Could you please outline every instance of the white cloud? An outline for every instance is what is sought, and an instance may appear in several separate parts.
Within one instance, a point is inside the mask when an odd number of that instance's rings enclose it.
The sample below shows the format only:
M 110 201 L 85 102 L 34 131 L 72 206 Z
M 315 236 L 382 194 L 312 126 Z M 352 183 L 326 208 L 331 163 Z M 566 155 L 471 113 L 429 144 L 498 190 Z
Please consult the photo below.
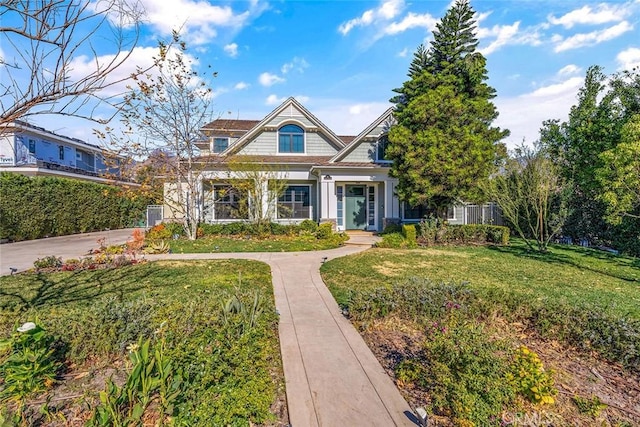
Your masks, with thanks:
M 629 48 L 621 52 L 615 57 L 619 65 L 619 70 L 631 70 L 634 68 L 640 69 L 640 48 Z
M 267 105 L 271 106 L 278 105 L 285 101 L 287 97 L 279 97 L 275 94 L 271 94 L 266 98 L 265 103 Z
M 478 31 L 478 38 L 483 38 L 496 37 L 488 46 L 478 50 L 485 56 L 490 54 L 497 50 L 501 47 L 508 44 L 514 44 L 521 40 L 516 37 L 519 30 L 520 20 L 510 25 L 494 25 L 491 29 L 479 28 Z
M 573 64 L 570 64 L 560 69 L 557 73 L 558 76 L 567 76 L 576 74 L 581 72 L 582 70 L 583 69 Z
M 338 27 L 338 31 L 343 35 L 347 35 L 352 30 L 356 27 L 361 27 L 368 26 L 374 23 L 384 21 L 388 21 L 397 17 L 404 7 L 404 0 L 388 0 L 381 3 L 379 7 L 367 10 L 359 17 L 344 22 Z
M 217 28 L 224 28 L 237 31 L 245 26 L 254 18 L 260 15 L 269 5 L 256 1 L 250 2 L 247 9 L 240 11 L 236 11 L 229 5 L 222 6 L 196 0 L 174 0 L 170 1 L 140 0 L 144 10 L 145 24 L 149 25 L 157 32 L 164 36 L 170 35 L 173 30 L 179 30 L 186 40 L 193 44 L 198 45 L 210 43 L 211 39 L 217 37 Z M 245 3 L 233 3 L 236 5 Z
M 405 47 L 402 51 L 398 52 L 397 56 L 400 57 L 407 57 L 407 56 L 409 52 L 409 48 Z
M 616 38 L 633 29 L 632 25 L 625 21 L 623 21 L 613 26 L 608 28 L 587 33 L 582 33 L 576 34 L 565 39 L 555 36 L 552 40 L 558 43 L 554 49 L 556 53 L 581 47 L 594 45 Z
M 230 56 L 235 58 L 238 54 L 238 46 L 236 43 L 232 43 L 224 46 L 223 50 Z
M 291 71 L 296 71 L 300 73 L 303 73 L 305 69 L 309 67 L 308 62 L 303 58 L 298 57 L 294 57 L 290 62 L 284 64 L 281 68 L 281 73 L 286 74 Z
M 428 13 L 420 14 L 409 12 L 403 19 L 398 22 L 394 22 L 390 24 L 384 29 L 384 33 L 388 35 L 394 35 L 408 30 L 412 28 L 423 28 L 429 31 L 434 30 L 438 20 Z
M 143 70 L 153 65 L 153 57 L 157 56 L 158 52 L 158 48 L 154 47 L 137 47 L 130 51 L 122 51 L 115 55 L 104 55 L 96 57 L 84 55 L 76 56 L 71 62 L 69 68 L 69 78 L 76 81 L 84 77 L 96 72 L 96 63 L 102 68 L 106 67 L 109 63 L 121 61 L 127 55 L 129 55 L 128 59 L 120 66 L 108 74 L 106 82 L 115 83 L 101 92 L 101 96 L 116 96 L 122 94 L 127 90 L 126 85 L 131 83 L 130 76 L 135 73 L 138 66 Z M 185 55 L 188 65 L 197 63 L 196 59 L 188 55 Z
M 598 25 L 607 23 L 623 21 L 631 12 L 629 7 L 631 3 L 619 5 L 612 5 L 601 3 L 593 10 L 591 6 L 586 5 L 579 9 L 574 10 L 557 18 L 552 15 L 548 15 L 548 21 L 554 25 L 560 25 L 568 29 L 572 28 L 575 25 Z
M 242 82 L 239 82 L 233 87 L 237 90 L 244 90 L 249 88 L 250 86 L 250 84 L 240 81 Z
M 314 99 L 313 103 L 310 107 L 314 114 L 318 118 L 338 135 L 357 135 L 361 132 L 392 105 L 388 103 L 378 102 L 353 103 L 353 101 L 341 99 Z
M 504 141 L 510 150 L 524 142 L 529 145 L 539 139 L 539 131 L 544 120 L 555 119 L 566 120 L 571 107 L 577 102 L 576 98 L 579 89 L 582 85 L 583 79 L 579 77 L 572 77 L 564 81 L 539 88 L 531 92 L 513 97 L 497 97 L 494 101 L 500 113 L 494 125 L 511 130 L 511 135 Z
M 277 75 L 267 72 L 263 72 L 265 73 L 261 73 L 258 79 L 259 82 L 262 86 L 269 87 L 275 84 L 285 82 L 285 79 Z
M 265 103 L 266 105 L 271 106 L 279 105 L 287 99 L 287 97 L 279 97 L 275 94 L 271 94 L 266 98 Z M 311 99 L 307 96 L 303 95 L 298 95 L 293 97 L 299 102 L 303 104 L 307 103 Z

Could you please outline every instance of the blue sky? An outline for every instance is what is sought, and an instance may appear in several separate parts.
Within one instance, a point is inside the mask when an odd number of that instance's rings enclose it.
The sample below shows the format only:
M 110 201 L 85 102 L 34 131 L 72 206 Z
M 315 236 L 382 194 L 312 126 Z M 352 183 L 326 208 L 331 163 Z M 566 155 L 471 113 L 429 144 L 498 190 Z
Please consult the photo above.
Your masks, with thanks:
M 432 40 L 432 30 L 450 5 L 450 1 L 289 1 L 213 2 L 186 0 L 142 0 L 146 18 L 141 41 L 129 65 L 130 69 L 149 60 L 159 38 L 168 38 L 172 29 L 181 27 L 191 54 L 197 58 L 197 67 L 211 66 L 219 75 L 208 82 L 214 91 L 215 118 L 261 119 L 287 97 L 294 96 L 324 123 L 340 135 L 357 134 L 391 105 L 392 89 L 402 85 L 416 47 Z M 497 91 L 495 102 L 500 112 L 497 124 L 513 133 L 506 141 L 510 149 L 524 140 L 531 142 L 536 139 L 543 120 L 553 118 L 565 120 L 589 65 L 601 65 L 607 74 L 640 65 L 640 0 L 609 2 L 524 0 L 472 1 L 471 5 L 477 13 L 479 49 L 486 56 L 490 83 Z M 96 125 L 67 118 L 34 116 L 32 123 L 93 142 L 88 131 Z M 110 55 L 110 45 L 100 44 L 100 54 Z M 128 73 L 126 66 L 119 72 Z

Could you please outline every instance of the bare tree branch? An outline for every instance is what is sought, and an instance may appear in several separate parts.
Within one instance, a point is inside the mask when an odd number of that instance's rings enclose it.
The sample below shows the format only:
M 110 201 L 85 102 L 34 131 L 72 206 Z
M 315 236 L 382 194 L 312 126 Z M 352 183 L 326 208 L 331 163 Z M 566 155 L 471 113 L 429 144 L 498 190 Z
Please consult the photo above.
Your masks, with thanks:
M 5 124 L 24 117 L 39 114 L 58 114 L 84 118 L 100 123 L 108 122 L 117 112 L 122 94 L 108 95 L 105 91 L 149 70 L 153 65 L 136 69 L 132 74 L 116 77 L 115 72 L 130 60 L 139 38 L 139 27 L 143 11 L 137 0 L 65 1 L 10 0 L 0 2 L 0 33 L 4 47 L 4 56 L 0 61 L 0 105 L 2 109 L 0 124 Z M 114 48 L 115 54 L 100 56 L 94 46 L 95 40 L 105 33 L 113 35 L 104 42 Z M 92 68 L 82 73 L 75 68 L 83 55 L 93 56 Z M 96 113 L 96 107 L 107 104 L 114 107 L 110 117 L 100 118 Z

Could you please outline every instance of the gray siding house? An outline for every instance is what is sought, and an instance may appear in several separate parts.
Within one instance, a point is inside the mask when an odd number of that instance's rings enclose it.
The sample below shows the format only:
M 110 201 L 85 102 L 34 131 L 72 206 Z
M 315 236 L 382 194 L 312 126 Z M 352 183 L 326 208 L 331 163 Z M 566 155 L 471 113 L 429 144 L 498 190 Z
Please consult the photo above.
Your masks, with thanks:
M 396 195 L 397 180 L 388 175 L 391 162 L 385 158 L 388 130 L 393 123 L 392 108 L 386 111 L 357 136 L 338 136 L 292 97 L 288 99 L 261 120 L 216 120 L 204 126 L 202 131 L 207 138 L 199 144 L 201 160 L 206 166 L 199 174 L 202 192 L 199 215 L 208 223 L 246 220 L 236 208 L 240 198 L 230 191 L 234 179 L 238 178 L 228 167 L 231 162 L 246 160 L 258 166 L 263 172 L 286 182 L 286 189 L 278 196 L 252 203 L 276 204 L 271 221 L 289 223 L 309 219 L 319 222 L 331 222 L 339 231 L 356 230 L 381 231 L 387 224 L 419 221 L 425 213 L 420 209 L 412 209 L 402 204 Z M 165 184 L 165 220 L 174 219 L 178 210 L 172 207 L 169 195 L 176 188 L 171 184 Z M 464 206 L 450 208 L 450 223 L 465 223 Z

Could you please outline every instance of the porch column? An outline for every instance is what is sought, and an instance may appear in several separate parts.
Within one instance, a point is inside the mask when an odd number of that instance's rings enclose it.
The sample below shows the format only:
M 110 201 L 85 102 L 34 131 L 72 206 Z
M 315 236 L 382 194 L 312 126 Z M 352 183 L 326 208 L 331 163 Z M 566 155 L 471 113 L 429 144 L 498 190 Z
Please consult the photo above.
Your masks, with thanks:
M 332 222 L 335 226 L 337 222 L 337 205 L 335 183 L 335 179 L 328 174 L 322 174 L 319 181 L 320 189 L 320 222 Z
M 384 211 L 383 228 L 390 224 L 398 224 L 400 221 L 400 207 L 398 198 L 394 194 L 397 183 L 392 180 L 386 180 L 384 188 Z

